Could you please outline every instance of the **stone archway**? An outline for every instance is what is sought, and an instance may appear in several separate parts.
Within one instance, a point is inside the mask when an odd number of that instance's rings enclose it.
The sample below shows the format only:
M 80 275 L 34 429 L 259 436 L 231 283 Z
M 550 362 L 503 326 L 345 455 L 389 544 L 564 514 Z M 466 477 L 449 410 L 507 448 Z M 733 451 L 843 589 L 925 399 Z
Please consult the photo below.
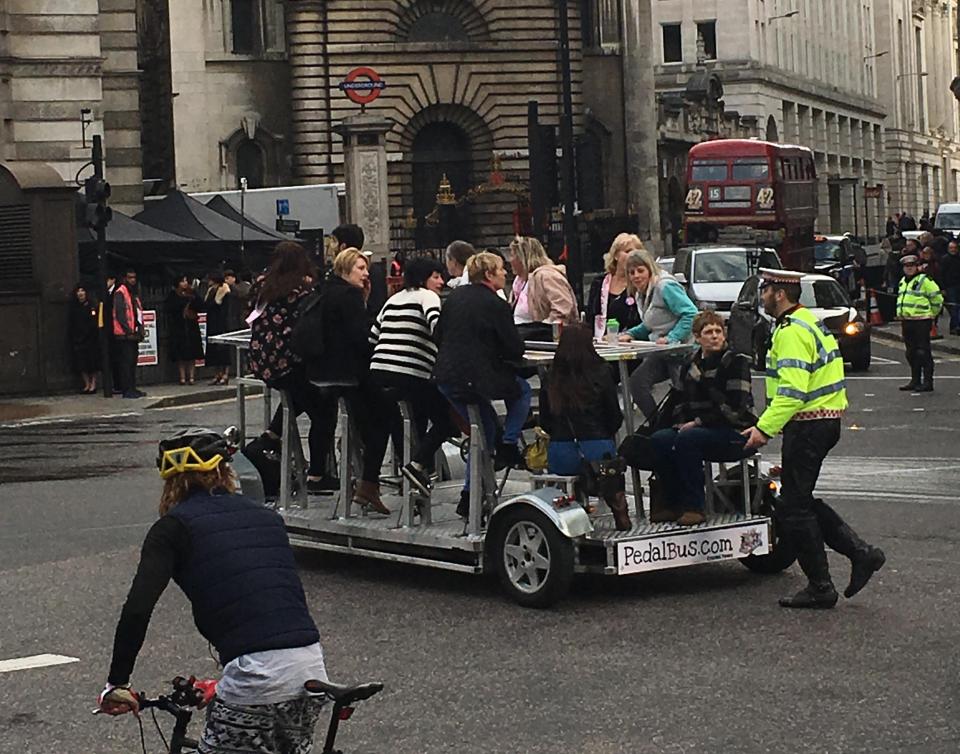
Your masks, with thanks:
M 779 139 L 777 123 L 773 115 L 770 115 L 767 120 L 765 134 L 766 141 L 774 143 L 779 142 Z

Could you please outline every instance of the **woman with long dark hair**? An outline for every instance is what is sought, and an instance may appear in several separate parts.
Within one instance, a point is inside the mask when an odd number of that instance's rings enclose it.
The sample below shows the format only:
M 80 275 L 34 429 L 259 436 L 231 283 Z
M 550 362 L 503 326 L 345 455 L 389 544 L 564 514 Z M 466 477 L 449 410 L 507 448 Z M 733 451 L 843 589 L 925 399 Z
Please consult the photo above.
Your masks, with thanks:
M 551 436 L 548 454 L 548 470 L 553 474 L 580 475 L 585 463 L 617 458 L 615 437 L 624 417 L 617 396 L 617 389 L 609 370 L 594 348 L 591 328 L 573 325 L 563 329 L 552 365 L 541 386 L 540 399 L 540 424 Z M 626 530 L 631 527 L 623 485 L 605 496 L 605 501 L 612 511 L 617 530 Z
M 77 285 L 74 289 L 69 312 L 69 338 L 74 367 L 80 374 L 84 382 L 83 393 L 91 394 L 97 391 L 97 378 L 101 370 L 100 363 L 101 359 L 99 343 L 98 312 L 97 302 L 90 297 L 85 286 Z
M 288 391 L 292 402 L 291 409 L 295 417 L 306 411 L 311 420 L 309 439 L 310 458 L 307 479 L 308 493 L 333 492 L 339 488 L 339 481 L 327 473 L 325 464 L 331 448 L 336 422 L 336 402 L 325 398 L 308 381 L 305 366 L 290 346 L 290 338 L 300 315 L 299 304 L 312 291 L 319 273 L 303 246 L 293 241 L 283 241 L 275 247 L 268 270 L 250 291 L 251 346 L 249 352 L 250 371 L 272 388 Z M 278 407 L 268 428 L 262 437 L 264 444 L 279 449 L 283 425 L 282 408 Z
M 233 295 L 230 287 L 225 281 L 224 273 L 218 270 L 208 274 L 208 286 L 204 299 L 204 304 L 207 316 L 207 338 L 228 332 L 228 318 L 229 298 Z M 209 343 L 206 350 L 205 361 L 206 366 L 214 368 L 216 373 L 210 385 L 227 385 L 229 381 L 230 346 Z

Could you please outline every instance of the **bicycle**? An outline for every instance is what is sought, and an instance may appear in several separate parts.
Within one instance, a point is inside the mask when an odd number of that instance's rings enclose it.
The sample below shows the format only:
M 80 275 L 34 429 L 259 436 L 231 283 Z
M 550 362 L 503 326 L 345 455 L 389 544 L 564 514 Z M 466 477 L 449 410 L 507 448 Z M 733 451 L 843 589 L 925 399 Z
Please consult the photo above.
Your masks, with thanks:
M 195 710 L 209 702 L 213 695 L 214 680 L 198 680 L 192 676 L 188 678 L 178 676 L 171 682 L 173 689 L 172 693 L 158 696 L 152 699 L 142 694 L 137 694 L 141 710 L 150 709 L 153 716 L 153 710 L 158 709 L 171 715 L 175 720 L 173 732 L 168 745 L 155 715 L 153 721 L 168 754 L 185 754 L 198 751 L 198 741 L 186 735 Z M 311 679 L 304 684 L 305 692 L 312 697 L 325 696 L 333 702 L 333 707 L 322 754 L 344 754 L 334 747 L 340 722 L 350 719 L 354 711 L 354 705 L 379 693 L 384 687 L 382 683 L 368 683 L 354 686 L 342 685 Z M 146 754 L 146 749 L 142 724 L 139 720 L 142 750 Z

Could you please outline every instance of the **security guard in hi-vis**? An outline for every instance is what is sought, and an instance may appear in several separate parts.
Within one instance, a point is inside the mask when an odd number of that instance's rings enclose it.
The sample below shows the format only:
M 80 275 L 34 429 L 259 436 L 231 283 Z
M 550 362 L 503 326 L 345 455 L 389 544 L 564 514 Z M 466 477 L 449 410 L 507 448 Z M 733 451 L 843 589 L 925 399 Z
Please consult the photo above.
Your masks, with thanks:
M 914 255 L 906 255 L 900 260 L 904 275 L 899 284 L 896 308 L 896 316 L 901 322 L 902 333 L 908 363 L 911 368 L 911 381 L 898 389 L 905 391 L 932 392 L 934 363 L 930 341 L 931 329 L 943 305 L 944 297 L 938 285 L 924 273 L 919 271 L 919 259 Z
M 825 502 L 812 496 L 824 458 L 840 439 L 841 417 L 847 405 L 843 362 L 836 339 L 809 310 L 799 303 L 803 273 L 761 268 L 761 299 L 766 312 L 777 319 L 766 363 L 767 406 L 756 425 L 744 431 L 747 448 L 758 448 L 782 431 L 782 485 L 776 520 L 782 545 L 793 547 L 799 563 L 809 582 L 806 588 L 779 601 L 784 608 L 833 608 L 839 598 L 830 576 L 824 544 L 851 559 L 851 579 L 844 593 L 848 599 L 860 591 L 886 560 L 883 551 L 864 542 Z

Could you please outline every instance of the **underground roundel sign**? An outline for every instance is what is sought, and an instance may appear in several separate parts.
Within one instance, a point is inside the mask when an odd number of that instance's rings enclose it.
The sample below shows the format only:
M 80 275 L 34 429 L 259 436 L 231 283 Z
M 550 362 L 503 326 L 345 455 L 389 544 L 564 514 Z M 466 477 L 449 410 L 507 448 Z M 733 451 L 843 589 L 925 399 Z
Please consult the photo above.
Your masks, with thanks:
M 362 105 L 366 105 L 372 103 L 386 86 L 386 84 L 375 70 L 369 67 L 363 66 L 351 70 L 339 85 L 340 90 L 344 91 L 352 102 Z

